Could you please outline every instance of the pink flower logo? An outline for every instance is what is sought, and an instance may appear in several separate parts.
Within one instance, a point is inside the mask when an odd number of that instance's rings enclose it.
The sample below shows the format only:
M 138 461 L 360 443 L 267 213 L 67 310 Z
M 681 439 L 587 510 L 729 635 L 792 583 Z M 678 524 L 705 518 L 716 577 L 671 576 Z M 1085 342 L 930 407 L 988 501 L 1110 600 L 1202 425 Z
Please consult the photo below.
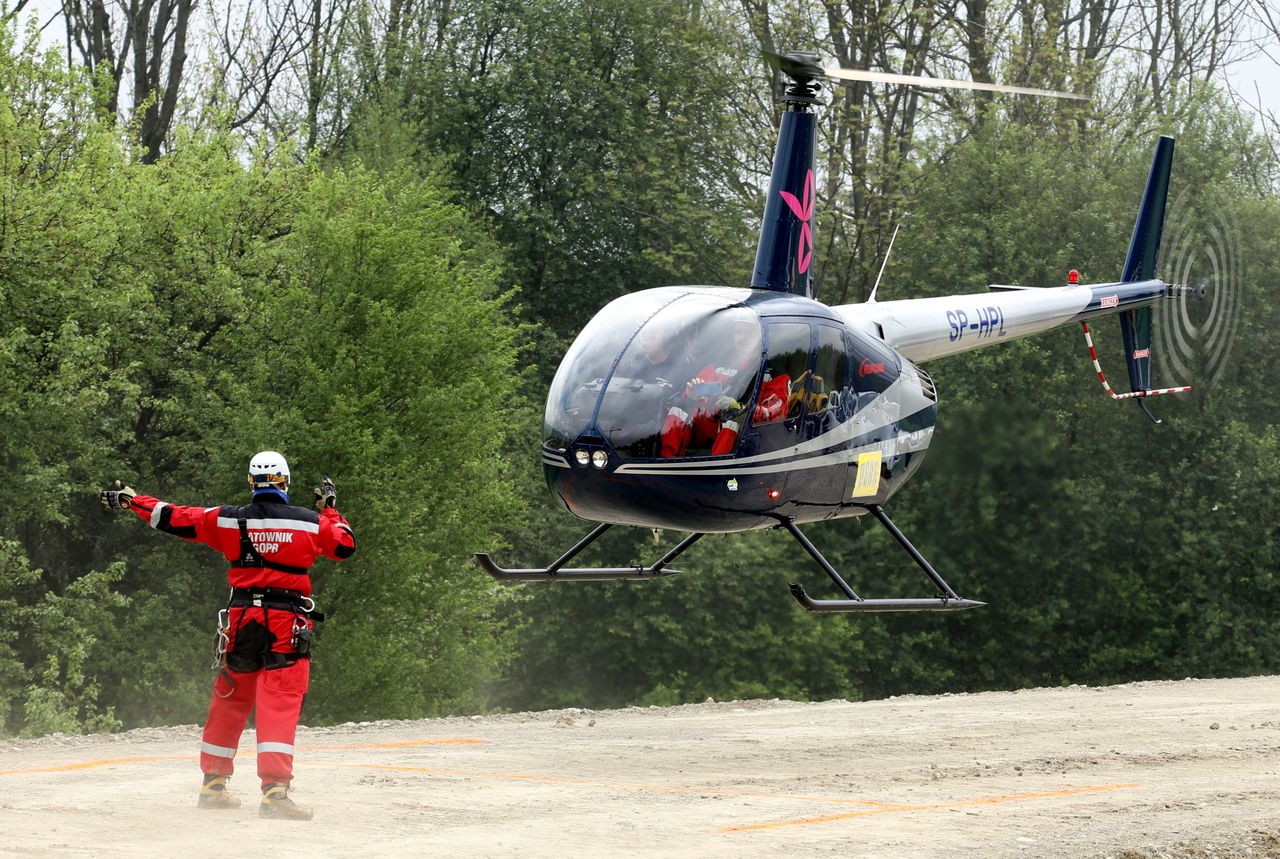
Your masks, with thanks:
M 802 203 L 794 195 L 785 190 L 780 192 L 782 197 L 792 212 L 802 223 L 801 232 L 797 248 L 798 266 L 798 273 L 804 274 L 809 268 L 812 255 L 812 234 L 810 224 L 814 208 L 813 191 L 813 173 L 811 169 L 806 172 Z

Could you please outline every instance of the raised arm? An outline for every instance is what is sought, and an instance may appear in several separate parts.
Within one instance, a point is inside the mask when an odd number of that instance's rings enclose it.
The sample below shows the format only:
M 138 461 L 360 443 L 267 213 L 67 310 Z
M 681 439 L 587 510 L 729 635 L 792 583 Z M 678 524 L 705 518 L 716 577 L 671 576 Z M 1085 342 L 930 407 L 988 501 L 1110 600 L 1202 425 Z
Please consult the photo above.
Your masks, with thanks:
M 108 508 L 132 510 L 140 519 L 155 529 L 186 540 L 213 545 L 216 534 L 216 508 L 208 508 L 173 505 L 156 498 L 139 494 L 132 488 L 117 480 L 111 489 L 103 490 L 100 494 L 101 503 Z
M 355 551 L 354 534 L 348 523 L 336 509 L 336 487 L 329 477 L 325 476 L 320 487 L 315 488 L 316 507 L 320 510 L 319 546 L 324 557 L 339 561 L 349 558 Z

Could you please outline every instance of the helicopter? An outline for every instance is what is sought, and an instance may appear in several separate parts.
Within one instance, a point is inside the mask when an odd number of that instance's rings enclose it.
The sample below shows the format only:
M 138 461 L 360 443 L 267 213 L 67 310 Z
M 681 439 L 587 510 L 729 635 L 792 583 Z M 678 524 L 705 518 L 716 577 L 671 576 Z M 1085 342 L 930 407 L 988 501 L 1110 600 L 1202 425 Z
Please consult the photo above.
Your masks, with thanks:
M 788 78 L 751 287 L 669 286 L 626 294 L 601 309 L 568 348 L 548 391 L 540 456 L 548 486 L 563 508 L 597 527 L 545 568 L 501 568 L 487 552 L 474 555 L 481 570 L 500 582 L 652 580 L 678 573 L 668 565 L 705 535 L 772 528 L 788 532 L 841 591 L 843 599 L 813 599 L 799 583 L 789 587 L 802 608 L 813 613 L 964 611 L 986 603 L 960 597 L 890 519 L 884 505 L 921 466 L 937 421 L 939 392 L 921 363 L 1074 324 L 1082 325 L 1098 377 L 1112 399 L 1134 399 L 1155 423 L 1145 399 L 1192 389 L 1151 387 L 1153 306 L 1187 296 L 1188 290 L 1155 277 L 1173 156 L 1174 139 L 1159 137 L 1120 279 L 1083 285 L 1073 269 L 1065 285 L 1037 287 L 992 284 L 988 293 L 881 301 L 831 306 L 813 299 L 815 109 L 822 80 L 865 80 L 930 87 L 963 88 L 1062 98 L 1083 98 L 1072 93 L 819 66 L 817 53 L 793 52 L 764 57 Z M 800 524 L 869 515 L 879 522 L 931 581 L 937 595 L 923 598 L 861 598 L 800 529 Z M 689 534 L 648 566 L 570 568 L 569 562 L 616 524 Z M 1113 391 L 1102 372 L 1087 323 L 1104 316 L 1119 316 L 1130 391 Z

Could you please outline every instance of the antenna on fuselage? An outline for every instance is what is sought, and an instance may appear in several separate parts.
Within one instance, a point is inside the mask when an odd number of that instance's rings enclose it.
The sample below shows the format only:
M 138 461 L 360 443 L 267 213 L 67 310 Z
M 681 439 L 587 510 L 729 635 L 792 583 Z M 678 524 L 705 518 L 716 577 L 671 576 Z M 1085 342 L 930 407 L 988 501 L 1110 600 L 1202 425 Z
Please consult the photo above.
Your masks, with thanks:
M 875 299 L 875 295 L 888 262 L 891 254 L 893 245 L 901 225 L 901 221 L 896 225 L 892 236 L 876 280 L 867 300 L 867 303 L 874 303 Z

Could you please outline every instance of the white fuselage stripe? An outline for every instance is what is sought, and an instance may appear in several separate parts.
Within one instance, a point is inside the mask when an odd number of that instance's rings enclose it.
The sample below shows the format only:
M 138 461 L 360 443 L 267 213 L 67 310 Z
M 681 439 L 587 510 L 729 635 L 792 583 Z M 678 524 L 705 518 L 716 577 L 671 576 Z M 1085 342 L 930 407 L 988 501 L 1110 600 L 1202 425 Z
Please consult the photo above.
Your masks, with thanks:
M 558 455 L 550 453 L 544 450 L 542 453 L 542 460 L 544 464 L 564 468 L 568 468 L 569 464 L 566 459 Z
M 152 511 L 150 518 L 149 523 L 152 528 L 157 528 L 160 521 L 161 511 L 165 508 L 169 506 L 166 502 L 157 502 Z

